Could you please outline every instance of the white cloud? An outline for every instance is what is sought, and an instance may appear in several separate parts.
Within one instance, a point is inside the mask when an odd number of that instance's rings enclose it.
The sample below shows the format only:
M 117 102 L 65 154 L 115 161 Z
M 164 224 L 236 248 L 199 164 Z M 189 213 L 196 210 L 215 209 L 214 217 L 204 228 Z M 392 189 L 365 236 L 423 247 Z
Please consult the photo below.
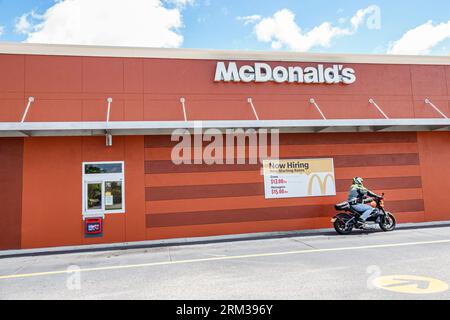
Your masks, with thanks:
M 273 16 L 261 19 L 255 26 L 254 29 L 257 39 L 262 42 L 271 43 L 272 49 L 280 49 L 284 47 L 297 51 L 309 51 L 311 48 L 319 46 L 324 47 L 330 47 L 332 39 L 342 36 L 349 36 L 354 34 L 370 16 L 380 12 L 373 11 L 380 9 L 376 6 L 371 6 L 360 10 L 350 20 L 351 26 L 346 28 L 342 27 L 338 27 L 329 22 L 324 22 L 308 31 L 304 31 L 295 21 L 295 15 L 290 9 L 283 9 L 276 12 Z
M 18 33 L 25 33 L 29 32 L 31 28 L 31 24 L 28 19 L 28 14 L 24 14 L 19 18 L 18 18 L 16 23 L 15 26 L 15 31 Z
M 235 18 L 239 21 L 242 21 L 244 24 L 245 25 L 253 24 L 262 19 L 263 18 L 259 15 L 255 14 L 256 15 L 242 16 L 241 16 Z
M 432 49 L 445 40 L 450 38 L 450 20 L 447 22 L 434 25 L 431 20 L 423 24 L 406 32 L 400 39 L 392 43 L 388 51 L 389 54 L 429 54 L 432 50 Z
M 379 18 L 380 20 L 380 9 L 377 5 L 372 5 L 368 7 L 363 9 L 358 10 L 354 16 L 350 19 L 353 29 L 357 29 L 366 21 L 367 17 L 373 17 L 373 19 Z M 379 29 L 380 22 L 379 20 L 377 24 L 378 28 L 374 28 Z
M 16 19 L 15 28 L 15 32 L 22 34 L 27 34 L 32 31 L 33 27 L 33 21 L 39 20 L 43 17 L 39 15 L 33 10 L 33 11 L 24 14 L 18 18 Z
M 188 5 L 194 5 L 195 1 L 196 0 L 164 0 L 165 2 L 170 3 L 178 7 L 184 7 Z
M 183 25 L 180 6 L 171 9 L 165 8 L 160 0 L 135 0 L 131 1 L 121 0 L 59 0 L 43 14 L 31 16 L 31 13 L 19 18 L 16 25 L 16 30 L 23 32 L 28 36 L 25 42 L 44 43 L 103 45 L 138 46 L 149 47 L 180 47 L 183 41 L 183 37 L 180 33 L 180 29 Z M 174 4 L 183 5 L 191 4 L 194 0 L 171 0 Z M 34 18 L 31 23 L 29 17 Z
M 0 36 L 2 36 L 4 32 L 4 26 L 0 26 Z

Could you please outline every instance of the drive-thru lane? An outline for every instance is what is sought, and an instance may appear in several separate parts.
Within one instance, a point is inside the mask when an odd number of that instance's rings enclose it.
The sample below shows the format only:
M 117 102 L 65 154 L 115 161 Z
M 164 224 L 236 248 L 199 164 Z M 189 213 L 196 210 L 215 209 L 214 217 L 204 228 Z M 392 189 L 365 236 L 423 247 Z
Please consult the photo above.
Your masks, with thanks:
M 450 263 L 450 226 L 443 225 L 416 229 L 401 229 L 392 233 L 372 232 L 341 236 L 330 233 L 279 238 L 153 248 L 9 258 L 0 259 L 0 299 L 134 299 L 138 298 L 161 299 L 355 299 L 449 299 L 450 272 L 447 267 Z

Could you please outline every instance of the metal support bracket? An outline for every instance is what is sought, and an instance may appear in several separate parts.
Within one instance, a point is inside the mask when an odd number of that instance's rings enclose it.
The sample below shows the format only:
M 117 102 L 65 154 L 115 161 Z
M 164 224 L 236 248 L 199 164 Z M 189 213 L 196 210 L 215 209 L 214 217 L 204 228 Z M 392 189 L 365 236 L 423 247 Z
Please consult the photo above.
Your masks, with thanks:
M 311 98 L 309 102 L 310 102 L 310 104 L 314 105 L 317 110 L 320 114 L 324 120 L 327 120 L 324 114 L 316 102 L 314 98 Z
M 389 118 L 384 112 L 378 105 L 374 100 L 375 99 L 370 98 L 369 101 L 370 104 L 374 105 L 381 114 L 387 119 L 389 119 Z
M 31 96 L 28 99 L 28 103 L 23 115 L 22 120 L 21 118 L 21 123 L 24 123 L 30 107 L 31 107 L 31 105 L 35 100 L 35 98 Z
M 437 106 L 433 104 L 429 98 L 426 98 L 425 100 L 425 104 L 429 105 L 443 117 L 443 118 L 448 119 L 448 118 Z
M 111 104 L 113 101 L 114 100 L 110 97 L 108 97 L 107 100 L 108 105 L 107 110 L 107 117 L 106 122 L 109 123 L 110 118 Z
M 180 104 L 181 102 L 184 118 L 185 123 L 187 120 L 188 122 L 187 118 L 186 107 L 185 102 L 186 104 L 186 99 L 183 97 L 180 98 Z
M 106 125 L 108 129 L 109 120 L 110 122 L 111 105 L 113 101 L 114 100 L 110 97 L 108 97 L 107 100 L 108 105 L 107 110 L 107 112 Z M 112 139 L 112 135 L 110 130 L 106 130 L 105 137 L 105 144 L 107 147 L 111 147 L 113 143 Z
M 260 120 L 255 108 L 253 102 L 252 98 L 251 97 L 247 99 L 247 101 L 250 105 L 256 118 L 256 120 Z

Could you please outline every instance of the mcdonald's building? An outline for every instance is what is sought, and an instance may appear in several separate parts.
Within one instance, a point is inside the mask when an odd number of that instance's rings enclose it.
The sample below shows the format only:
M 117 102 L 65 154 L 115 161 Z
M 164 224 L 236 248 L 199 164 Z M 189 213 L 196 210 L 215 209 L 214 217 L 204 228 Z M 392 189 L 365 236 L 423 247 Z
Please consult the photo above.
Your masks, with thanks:
M 290 53 L 286 52 L 254 52 L 20 44 L 2 43 L 0 49 L 0 250 L 128 242 L 162 239 L 329 228 L 335 203 L 345 200 L 353 176 L 362 176 L 368 189 L 385 194 L 386 205 L 396 216 L 400 223 L 450 220 L 450 203 L 446 192 L 450 187 L 450 57 Z M 244 150 L 224 142 L 229 132 L 244 138 Z M 223 144 L 211 151 L 211 142 L 222 140 Z M 253 133 L 257 139 L 256 145 L 251 143 Z M 184 152 L 179 152 L 180 143 L 184 143 Z M 252 159 L 256 147 L 258 157 Z

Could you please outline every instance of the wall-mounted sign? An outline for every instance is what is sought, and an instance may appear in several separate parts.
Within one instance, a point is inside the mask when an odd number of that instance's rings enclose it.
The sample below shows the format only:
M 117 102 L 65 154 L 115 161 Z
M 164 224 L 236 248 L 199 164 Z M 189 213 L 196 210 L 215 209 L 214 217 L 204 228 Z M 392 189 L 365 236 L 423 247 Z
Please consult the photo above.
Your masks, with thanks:
M 255 63 L 252 65 L 244 65 L 238 68 L 236 62 L 229 62 L 227 66 L 224 62 L 217 62 L 215 76 L 215 82 L 243 82 L 247 83 L 252 82 L 300 83 L 311 84 L 353 84 L 356 80 L 355 69 L 336 64 L 329 67 L 320 64 L 316 66 L 303 67 L 295 66 L 278 66 L 272 67 L 265 63 Z
M 85 234 L 88 235 L 101 235 L 103 232 L 103 219 L 101 218 L 86 218 L 85 221 Z
M 333 159 L 304 159 L 282 160 L 267 160 L 263 161 L 265 195 L 265 199 L 302 197 L 335 196 L 336 192 Z

